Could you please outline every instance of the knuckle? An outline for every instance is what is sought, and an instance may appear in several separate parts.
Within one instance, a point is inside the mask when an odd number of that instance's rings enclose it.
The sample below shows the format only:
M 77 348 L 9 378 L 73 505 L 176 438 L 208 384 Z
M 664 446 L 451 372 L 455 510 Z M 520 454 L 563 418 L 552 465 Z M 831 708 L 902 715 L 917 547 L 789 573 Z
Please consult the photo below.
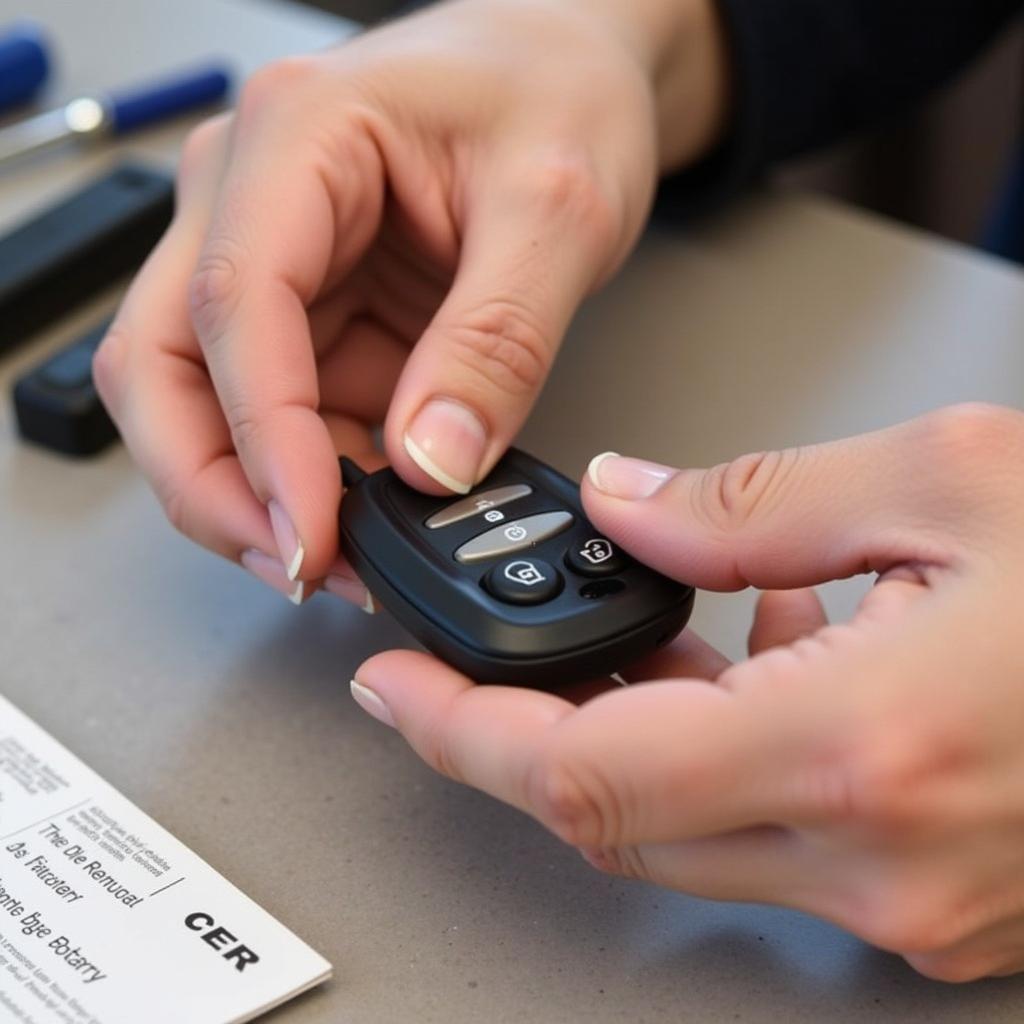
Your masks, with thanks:
M 768 507 L 780 492 L 802 458 L 800 449 L 781 450 L 746 454 L 712 468 L 704 477 L 696 496 L 700 514 L 713 528 L 725 532 L 733 532 L 743 528 L 754 516 Z
M 239 123 L 246 123 L 263 115 L 266 110 L 289 99 L 308 82 L 316 66 L 315 58 L 306 56 L 290 56 L 272 62 L 255 71 L 247 80 L 241 89 L 237 106 Z
M 222 116 L 206 119 L 189 131 L 182 146 L 179 167 L 180 176 L 187 179 L 193 176 L 199 169 L 205 165 L 213 149 L 216 140 L 222 132 L 224 121 Z
M 455 744 L 452 731 L 444 727 L 443 721 L 438 720 L 425 733 L 423 749 L 423 756 L 429 766 L 439 774 L 456 782 L 466 783 L 458 750 Z
M 209 335 L 216 333 L 226 317 L 230 315 L 236 304 L 241 290 L 240 262 L 231 245 L 223 241 L 209 243 L 201 255 L 188 285 L 188 302 L 191 319 L 198 332 L 200 341 L 204 346 L 209 343 Z
M 127 336 L 123 328 L 115 322 L 110 328 L 93 355 L 92 362 L 92 376 L 98 392 L 108 410 L 113 414 L 120 404 L 128 342 Z
M 184 536 L 191 537 L 192 533 L 190 528 L 191 518 L 191 504 L 188 497 L 188 489 L 185 482 L 175 477 L 168 476 L 154 481 L 154 489 L 167 520 L 176 531 Z
M 916 813 L 914 784 L 919 781 L 921 771 L 909 749 L 913 742 L 890 724 L 884 728 L 875 726 L 845 740 L 837 751 L 830 752 L 820 776 L 819 799 L 825 820 L 885 838 L 893 838 L 913 823 Z
M 178 490 L 172 490 L 162 500 L 162 505 L 167 519 L 173 528 L 182 535 L 189 536 L 188 524 L 187 503 L 182 492 Z
M 977 760 L 978 739 L 955 705 L 940 712 L 924 712 L 917 708 L 902 714 L 888 714 L 884 721 L 852 729 L 826 757 L 820 796 L 826 820 L 852 826 L 882 842 L 914 836 L 938 822 L 954 823 L 962 817 L 966 826 L 971 810 L 948 801 L 949 783 L 959 777 Z
M 258 443 L 260 432 L 260 419 L 255 409 L 248 403 L 236 399 L 225 403 L 225 416 L 227 420 L 234 448 L 240 453 L 252 450 Z
M 614 247 L 620 235 L 622 218 L 618 206 L 601 183 L 591 160 L 583 153 L 563 151 L 536 161 L 525 176 L 525 183 L 531 200 L 539 206 L 539 214 L 546 219 L 567 219 L 584 232 L 589 243 L 600 252 L 607 252 Z
M 488 388 L 515 397 L 533 394 L 544 382 L 550 365 L 553 343 L 523 305 L 508 300 L 493 300 L 466 315 L 451 333 L 456 359 L 475 374 Z
M 559 752 L 550 750 L 541 754 L 530 767 L 526 782 L 527 803 L 539 821 L 560 839 L 572 846 L 595 846 L 609 848 L 615 845 L 608 835 L 615 830 L 608 826 L 615 816 L 609 813 L 606 799 L 595 796 L 593 783 L 586 782 L 578 767 Z
M 908 774 L 900 764 L 882 758 L 861 753 L 849 755 L 840 759 L 831 772 L 825 772 L 821 797 L 827 818 L 833 822 L 890 837 L 906 829 L 914 814 L 913 800 L 909 797 L 906 788 Z
M 1019 522 L 1019 511 L 1024 492 L 1018 468 L 1024 458 L 1024 414 L 995 404 L 972 402 L 947 407 L 927 415 L 909 425 L 913 455 L 926 465 L 938 467 L 934 472 L 920 474 L 920 485 L 929 508 L 942 510 L 941 518 L 929 511 L 932 522 L 947 535 L 946 540 L 963 549 L 970 549 L 990 560 L 994 550 L 979 543 L 986 527 L 1015 530 Z
M 993 456 L 1006 455 L 1019 456 L 1024 445 L 1024 415 L 1017 411 L 1000 405 L 982 402 L 966 402 L 947 407 L 923 417 L 917 424 L 927 440 L 956 479 L 973 477 L 975 471 L 985 466 Z

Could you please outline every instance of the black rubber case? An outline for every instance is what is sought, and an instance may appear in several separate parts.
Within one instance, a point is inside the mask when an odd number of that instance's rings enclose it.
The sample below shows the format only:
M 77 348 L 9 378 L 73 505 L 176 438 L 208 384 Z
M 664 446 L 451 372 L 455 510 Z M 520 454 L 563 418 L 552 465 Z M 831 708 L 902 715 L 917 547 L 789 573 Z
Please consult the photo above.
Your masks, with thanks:
M 565 581 L 559 593 L 544 603 L 524 606 L 499 600 L 487 589 L 486 576 L 503 556 L 469 565 L 456 561 L 455 551 L 468 541 L 495 528 L 482 511 L 441 529 L 427 529 L 427 518 L 462 499 L 425 495 L 410 488 L 389 468 L 368 475 L 344 458 L 341 467 L 346 488 L 339 515 L 341 549 L 371 592 L 426 648 L 478 682 L 512 684 L 548 689 L 570 682 L 609 676 L 674 638 L 690 619 L 695 591 L 627 558 L 618 572 L 595 579 L 575 572 L 567 561 L 570 549 L 597 536 L 583 513 L 576 484 L 524 452 L 511 449 L 473 494 L 525 482 L 533 491 L 502 507 L 503 521 L 512 523 L 543 512 L 569 511 L 575 519 L 569 529 L 529 547 L 521 555 L 538 557 L 556 568 Z

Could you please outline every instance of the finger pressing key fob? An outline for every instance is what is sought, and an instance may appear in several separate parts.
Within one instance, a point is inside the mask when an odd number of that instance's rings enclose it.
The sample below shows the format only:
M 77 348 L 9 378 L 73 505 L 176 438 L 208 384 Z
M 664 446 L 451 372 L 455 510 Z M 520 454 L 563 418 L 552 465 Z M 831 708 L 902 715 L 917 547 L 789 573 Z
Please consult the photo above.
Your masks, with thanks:
M 470 495 L 455 499 L 425 495 L 409 487 L 389 468 L 368 475 L 347 457 L 340 460 L 345 491 L 339 515 L 341 549 L 372 594 L 430 651 L 479 682 L 513 684 L 546 688 L 614 673 L 675 637 L 688 621 L 694 602 L 694 589 L 663 576 L 629 558 L 586 521 L 576 484 L 540 461 L 512 448 Z

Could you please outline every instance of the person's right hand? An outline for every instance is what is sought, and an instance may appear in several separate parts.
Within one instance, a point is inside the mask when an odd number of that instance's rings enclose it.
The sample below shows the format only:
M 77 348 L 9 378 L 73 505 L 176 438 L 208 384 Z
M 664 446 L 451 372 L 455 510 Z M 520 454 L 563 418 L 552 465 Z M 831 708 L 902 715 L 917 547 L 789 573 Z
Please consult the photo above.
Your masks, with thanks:
M 770 588 L 758 606 L 750 636 L 750 658 L 732 664 L 692 633 L 621 672 L 628 682 L 577 706 L 571 694 L 504 686 L 480 686 L 424 652 L 398 650 L 376 655 L 357 670 L 351 693 L 366 711 L 399 730 L 429 765 L 533 815 L 600 869 L 706 897 L 789 906 L 834 922 L 873 944 L 898 953 L 928 976 L 953 982 L 1024 971 L 1024 668 L 1020 620 L 1024 594 L 1024 414 L 1007 408 L 969 405 L 944 409 L 893 428 L 821 445 L 749 454 L 710 469 L 676 468 L 606 453 L 592 461 L 581 493 L 593 527 L 644 564 L 705 589 Z M 829 624 L 814 592 L 803 588 L 869 571 L 880 575 L 850 621 Z
M 707 146 L 720 116 L 719 43 L 709 0 L 458 0 L 376 30 L 328 53 L 273 63 L 250 79 L 233 114 L 208 122 L 193 134 L 183 155 L 176 219 L 131 288 L 94 364 L 97 385 L 128 446 L 178 529 L 300 601 L 326 577 L 329 590 L 365 604 L 366 592 L 337 554 L 338 452 L 378 465 L 371 432 L 383 422 L 386 456 L 407 482 L 430 493 L 465 492 L 490 469 L 514 437 L 542 386 L 568 321 L 584 296 L 617 268 L 641 229 L 660 165 L 677 163 Z

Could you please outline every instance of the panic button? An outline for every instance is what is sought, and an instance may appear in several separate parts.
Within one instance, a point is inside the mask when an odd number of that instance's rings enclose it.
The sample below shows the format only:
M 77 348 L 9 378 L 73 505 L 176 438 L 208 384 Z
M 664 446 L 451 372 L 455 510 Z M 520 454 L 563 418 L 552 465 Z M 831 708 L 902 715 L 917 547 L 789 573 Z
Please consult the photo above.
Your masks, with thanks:
M 554 511 L 534 515 L 511 521 L 504 525 L 493 528 L 475 537 L 456 550 L 455 557 L 459 562 L 470 564 L 512 554 L 537 544 L 568 529 L 573 523 L 573 516 L 565 511 Z

